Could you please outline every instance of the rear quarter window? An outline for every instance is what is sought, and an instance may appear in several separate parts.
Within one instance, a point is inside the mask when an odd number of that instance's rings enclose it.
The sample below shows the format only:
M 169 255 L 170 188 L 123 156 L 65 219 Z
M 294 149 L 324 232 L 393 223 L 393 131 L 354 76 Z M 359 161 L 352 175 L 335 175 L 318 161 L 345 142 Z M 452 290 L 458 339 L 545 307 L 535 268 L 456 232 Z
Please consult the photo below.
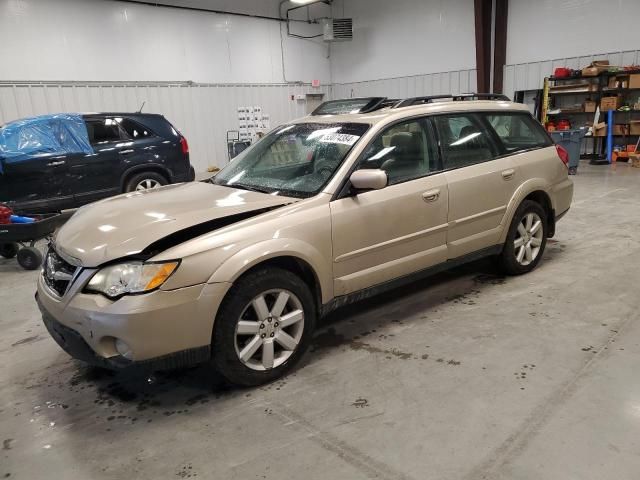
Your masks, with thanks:
M 493 113 L 483 114 L 488 122 L 502 142 L 506 153 L 515 153 L 521 151 L 547 147 L 551 145 L 552 143 L 542 126 L 533 118 L 529 114 L 523 113 L 505 112 Z
M 118 118 L 118 122 L 122 128 L 131 138 L 135 140 L 148 137 L 153 136 L 153 132 L 147 127 L 139 123 L 128 118 Z

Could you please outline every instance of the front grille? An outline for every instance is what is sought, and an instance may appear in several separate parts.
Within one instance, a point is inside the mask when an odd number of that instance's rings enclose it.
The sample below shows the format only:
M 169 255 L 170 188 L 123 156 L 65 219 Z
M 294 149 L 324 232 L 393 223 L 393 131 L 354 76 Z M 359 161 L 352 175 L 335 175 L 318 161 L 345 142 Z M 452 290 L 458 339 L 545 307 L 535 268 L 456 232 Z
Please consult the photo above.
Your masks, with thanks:
M 57 254 L 54 249 L 50 247 L 47 254 L 44 265 L 43 274 L 44 280 L 47 286 L 55 292 L 61 297 L 65 294 L 73 278 L 76 271 L 76 267 L 70 264 Z

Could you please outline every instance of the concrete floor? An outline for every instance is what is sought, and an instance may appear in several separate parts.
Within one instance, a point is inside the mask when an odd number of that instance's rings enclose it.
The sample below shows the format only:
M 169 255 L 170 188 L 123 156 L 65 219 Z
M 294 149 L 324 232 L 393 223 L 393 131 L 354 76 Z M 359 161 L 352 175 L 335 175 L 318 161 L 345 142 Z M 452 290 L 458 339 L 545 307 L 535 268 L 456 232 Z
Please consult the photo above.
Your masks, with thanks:
M 13 261 L 0 261 L 0 442 L 0 478 L 135 479 L 204 478 L 237 479 L 533 479 L 636 479 L 640 470 L 640 324 L 637 320 L 640 303 L 640 170 L 622 164 L 616 167 L 582 165 L 576 179 L 575 202 L 548 246 L 543 264 L 534 273 L 516 278 L 498 277 L 487 262 L 476 263 L 332 314 L 300 368 L 282 381 L 257 389 L 231 388 L 202 368 L 145 378 L 91 370 L 68 358 L 47 335 L 32 298 L 37 273 L 21 271 Z

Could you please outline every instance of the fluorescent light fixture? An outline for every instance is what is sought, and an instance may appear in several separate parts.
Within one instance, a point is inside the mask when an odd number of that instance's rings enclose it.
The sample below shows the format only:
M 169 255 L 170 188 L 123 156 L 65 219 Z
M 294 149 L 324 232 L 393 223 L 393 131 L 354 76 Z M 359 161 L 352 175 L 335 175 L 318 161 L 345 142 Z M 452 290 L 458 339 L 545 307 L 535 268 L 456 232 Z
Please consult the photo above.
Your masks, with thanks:
M 320 0 L 289 0 L 292 2 L 290 3 L 298 4 L 302 5 L 315 2 Z

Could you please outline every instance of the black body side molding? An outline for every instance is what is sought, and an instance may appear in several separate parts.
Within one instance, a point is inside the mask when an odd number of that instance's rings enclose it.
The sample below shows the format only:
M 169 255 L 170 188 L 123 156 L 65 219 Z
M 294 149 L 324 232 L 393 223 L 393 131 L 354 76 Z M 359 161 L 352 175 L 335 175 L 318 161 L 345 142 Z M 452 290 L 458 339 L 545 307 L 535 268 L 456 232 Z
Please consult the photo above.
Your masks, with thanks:
M 361 301 L 379 294 L 423 279 L 433 275 L 467 263 L 487 257 L 500 254 L 504 245 L 500 244 L 477 251 L 442 263 L 414 273 L 348 294 L 342 296 L 336 297 L 321 307 L 321 317 L 338 308 Z

